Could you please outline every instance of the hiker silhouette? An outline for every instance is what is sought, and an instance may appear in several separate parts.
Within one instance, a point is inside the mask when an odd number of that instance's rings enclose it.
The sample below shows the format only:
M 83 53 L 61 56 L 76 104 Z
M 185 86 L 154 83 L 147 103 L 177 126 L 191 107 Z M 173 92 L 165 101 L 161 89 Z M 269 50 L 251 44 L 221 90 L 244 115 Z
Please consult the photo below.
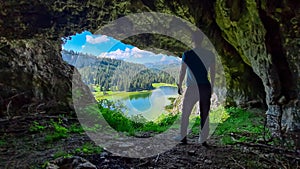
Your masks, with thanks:
M 202 33 L 196 33 L 192 35 L 192 39 L 194 43 L 194 48 L 183 53 L 182 58 L 182 63 L 179 77 L 178 88 L 178 94 L 183 94 L 182 84 L 186 74 L 187 78 L 186 79 L 186 91 L 184 92 L 182 112 L 180 134 L 175 140 L 180 141 L 183 143 L 188 143 L 186 138 L 187 134 L 187 130 L 189 122 L 189 117 L 193 108 L 195 104 L 199 101 L 199 105 L 201 122 L 201 129 L 199 135 L 199 141 L 202 145 L 207 146 L 206 140 L 207 140 L 209 132 L 209 114 L 211 102 L 210 101 L 214 85 L 215 73 L 215 57 L 214 53 L 209 50 L 204 48 L 202 44 L 204 36 Z M 210 82 L 208 76 L 208 70 L 210 73 Z

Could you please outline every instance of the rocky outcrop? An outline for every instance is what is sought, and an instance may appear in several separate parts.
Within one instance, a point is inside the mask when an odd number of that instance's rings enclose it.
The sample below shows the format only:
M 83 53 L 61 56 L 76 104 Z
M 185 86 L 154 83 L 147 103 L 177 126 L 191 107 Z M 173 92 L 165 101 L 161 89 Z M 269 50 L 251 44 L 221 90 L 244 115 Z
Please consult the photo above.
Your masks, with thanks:
M 300 127 L 299 118 L 299 80 L 297 83 L 297 75 L 299 78 L 299 46 L 296 45 L 296 39 L 300 37 L 299 30 L 299 24 L 294 21 L 299 20 L 300 11 L 296 4 L 290 1 L 283 1 L 279 3 L 272 3 L 268 1 L 260 1 L 256 3 L 250 0 L 245 1 L 217 1 L 216 6 L 216 20 L 223 33 L 222 35 L 226 41 L 230 43 L 238 53 L 246 64 L 251 66 L 253 70 L 260 78 L 264 86 L 266 94 L 266 101 L 268 108 L 267 113 L 268 125 L 273 130 L 275 135 L 280 135 L 281 131 L 299 131 Z
M 6 111 L 12 107 L 9 98 L 20 98 L 20 104 L 28 104 L 34 98 L 45 100 L 56 100 L 63 103 L 67 103 L 68 94 L 61 94 L 62 89 L 70 88 L 70 76 L 67 72 L 71 71 L 71 67 L 62 62 L 60 56 L 60 39 L 84 30 L 89 30 L 93 32 L 110 21 L 130 13 L 153 11 L 176 15 L 192 23 L 201 29 L 210 39 L 221 56 L 227 82 L 227 104 L 232 105 L 246 105 L 254 102 L 266 106 L 269 126 L 275 135 L 279 136 L 286 131 L 297 133 L 300 129 L 300 107 L 299 52 L 299 29 L 300 12 L 299 2 L 292 0 L 275 1 L 265 0 L 221 0 L 211 1 L 207 0 L 171 1 L 164 0 L 154 1 L 138 0 L 132 1 L 128 0 L 98 1 L 91 0 L 80 2 L 73 0 L 59 1 L 55 0 L 43 1 L 30 1 L 1 1 L 0 25 L 1 39 L 0 51 L 1 77 L 1 111 Z M 146 34 L 122 40 L 139 47 L 153 49 L 160 48 L 167 52 L 175 53 L 179 55 L 187 48 L 171 38 L 163 36 Z M 23 98 L 19 94 L 30 90 L 31 94 Z M 22 81 L 22 85 L 18 82 Z
M 2 116 L 7 116 L 9 117 L 23 114 L 28 112 L 33 113 L 37 113 L 43 111 L 49 111 L 54 113 L 65 112 L 70 112 L 72 109 L 72 82 L 81 86 L 87 98 L 92 98 L 93 96 L 88 97 L 90 92 L 88 88 L 83 83 L 80 77 L 74 76 L 77 71 L 73 66 L 69 65 L 62 60 L 60 52 L 61 46 L 59 41 L 52 41 L 40 38 L 16 40 L 7 40 L 2 38 L 0 42 L 1 50 L 1 56 L 0 63 L 1 67 L 0 74 L 1 95 L 0 99 L 0 111 Z
M 96 166 L 85 159 L 81 157 L 75 156 L 74 157 L 70 157 L 66 158 L 62 157 L 56 159 L 48 163 L 46 169 L 58 169 L 62 168 L 69 169 L 97 169 L 97 167 Z

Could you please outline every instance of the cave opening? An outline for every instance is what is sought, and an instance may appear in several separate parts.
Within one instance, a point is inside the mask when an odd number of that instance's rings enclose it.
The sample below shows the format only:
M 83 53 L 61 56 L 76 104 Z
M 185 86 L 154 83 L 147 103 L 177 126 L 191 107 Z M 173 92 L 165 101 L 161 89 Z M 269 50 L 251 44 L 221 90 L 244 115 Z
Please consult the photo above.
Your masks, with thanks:
M 155 53 L 130 45 L 124 43 L 111 37 L 104 35 L 95 35 L 88 31 L 87 31 L 65 38 L 61 53 L 64 61 L 76 67 L 81 75 L 81 79 L 89 88 L 97 101 L 103 103 L 102 100 L 108 99 L 110 101 L 114 102 L 117 107 L 122 107 L 121 110 L 131 116 L 142 114 L 148 120 L 152 120 L 156 118 L 161 114 L 166 111 L 165 107 L 171 107 L 172 101 L 176 100 L 177 94 L 176 82 L 178 81 L 181 59 L 175 56 L 159 53 Z M 165 53 L 170 53 L 161 49 L 156 51 L 162 51 Z

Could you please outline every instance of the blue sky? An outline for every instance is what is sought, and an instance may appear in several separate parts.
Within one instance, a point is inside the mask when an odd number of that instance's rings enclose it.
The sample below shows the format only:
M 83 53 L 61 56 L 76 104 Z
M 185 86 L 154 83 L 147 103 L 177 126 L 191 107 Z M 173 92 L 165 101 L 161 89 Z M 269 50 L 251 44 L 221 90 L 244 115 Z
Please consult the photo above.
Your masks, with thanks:
M 72 50 L 78 52 L 87 53 L 92 54 L 98 57 L 104 57 L 124 60 L 125 61 L 137 63 L 149 63 L 165 61 L 178 61 L 179 59 L 175 57 L 161 54 L 155 54 L 151 52 L 142 50 L 134 46 L 125 44 L 111 37 L 103 35 L 93 35 L 90 31 L 85 31 L 80 34 L 78 34 L 71 36 L 71 40 L 67 40 L 65 44 L 62 45 L 63 49 L 68 50 Z

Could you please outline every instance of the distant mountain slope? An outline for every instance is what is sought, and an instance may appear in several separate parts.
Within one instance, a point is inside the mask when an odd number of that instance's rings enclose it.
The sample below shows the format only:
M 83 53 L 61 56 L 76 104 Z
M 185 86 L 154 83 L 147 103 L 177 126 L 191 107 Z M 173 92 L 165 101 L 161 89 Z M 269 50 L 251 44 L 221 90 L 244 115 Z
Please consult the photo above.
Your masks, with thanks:
M 78 68 L 78 69 L 81 74 L 83 82 L 89 85 L 98 85 L 100 91 L 105 90 L 105 91 L 109 90 L 126 91 L 146 90 L 153 89 L 152 83 L 156 83 L 160 82 L 165 83 L 175 83 L 175 78 L 174 78 L 164 71 L 154 68 L 147 68 L 145 65 L 127 62 L 120 60 L 113 59 L 107 58 L 98 58 L 94 56 L 86 54 L 78 53 L 71 51 L 62 50 L 62 56 L 64 60 Z
M 175 79 L 175 82 L 178 82 L 180 69 L 181 63 L 181 61 L 179 60 L 172 60 L 170 61 L 164 61 L 160 62 L 148 63 L 144 64 L 147 68 L 152 69 L 157 69 L 169 74 L 169 75 Z
M 81 68 L 85 66 L 89 66 L 89 65 L 93 64 L 98 61 L 97 57 L 92 55 L 86 54 L 81 53 L 72 51 L 62 50 L 62 52 L 61 52 L 63 60 L 74 66 L 78 68 Z

